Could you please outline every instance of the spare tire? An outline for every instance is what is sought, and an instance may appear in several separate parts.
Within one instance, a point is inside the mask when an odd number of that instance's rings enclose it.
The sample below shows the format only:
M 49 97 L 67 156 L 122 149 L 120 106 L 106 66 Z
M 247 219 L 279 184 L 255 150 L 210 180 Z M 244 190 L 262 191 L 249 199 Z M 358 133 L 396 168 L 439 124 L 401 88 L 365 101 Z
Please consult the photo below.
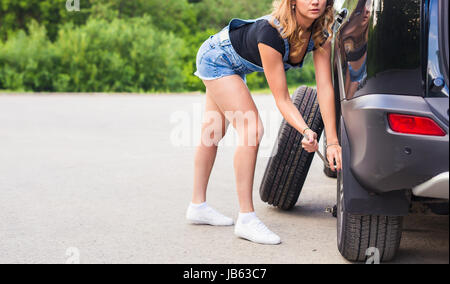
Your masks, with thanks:
M 301 143 L 303 135 L 284 120 L 283 119 L 274 147 L 263 176 L 260 188 L 260 196 L 263 201 L 284 210 L 288 210 L 295 206 L 298 199 L 309 170 L 314 154 L 308 152 L 302 148 Z M 295 91 L 292 97 L 293 102 L 308 125 L 310 129 L 317 133 L 319 141 L 324 126 L 319 108 L 316 89 L 302 86 Z

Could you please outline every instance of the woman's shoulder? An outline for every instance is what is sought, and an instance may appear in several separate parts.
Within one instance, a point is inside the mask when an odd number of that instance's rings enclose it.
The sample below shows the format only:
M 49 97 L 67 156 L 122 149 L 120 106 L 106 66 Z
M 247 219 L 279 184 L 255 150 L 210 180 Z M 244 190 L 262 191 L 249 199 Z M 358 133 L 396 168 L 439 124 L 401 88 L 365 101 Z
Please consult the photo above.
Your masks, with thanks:
M 269 21 L 269 19 L 260 19 L 256 21 L 256 24 L 262 29 L 267 30 L 274 31 L 278 33 L 278 30 L 274 27 L 273 27 Z
M 257 21 L 256 21 L 255 25 L 257 25 L 257 31 L 259 36 L 262 37 L 268 38 L 269 37 L 278 40 L 282 40 L 282 38 L 277 28 L 273 27 L 270 23 L 268 19 L 261 19 Z
M 256 43 L 263 43 L 273 48 L 278 51 L 284 56 L 285 50 L 285 44 L 283 39 L 277 29 L 272 26 L 266 19 L 262 19 L 257 21 L 256 22 L 257 27 L 255 31 L 256 35 Z

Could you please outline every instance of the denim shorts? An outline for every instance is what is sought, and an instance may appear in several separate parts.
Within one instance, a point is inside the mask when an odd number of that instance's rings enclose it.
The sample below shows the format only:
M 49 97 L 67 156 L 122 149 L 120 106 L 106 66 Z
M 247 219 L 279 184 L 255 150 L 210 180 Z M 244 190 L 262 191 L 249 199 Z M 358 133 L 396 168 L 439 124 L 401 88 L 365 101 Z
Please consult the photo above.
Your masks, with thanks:
M 200 46 L 196 58 L 196 65 L 197 71 L 193 74 L 201 79 L 206 80 L 213 80 L 232 75 L 239 75 L 246 83 L 246 74 L 251 73 L 251 71 L 247 69 L 239 56 L 232 46 L 229 40 L 225 42 L 220 41 L 219 33 L 211 36 Z

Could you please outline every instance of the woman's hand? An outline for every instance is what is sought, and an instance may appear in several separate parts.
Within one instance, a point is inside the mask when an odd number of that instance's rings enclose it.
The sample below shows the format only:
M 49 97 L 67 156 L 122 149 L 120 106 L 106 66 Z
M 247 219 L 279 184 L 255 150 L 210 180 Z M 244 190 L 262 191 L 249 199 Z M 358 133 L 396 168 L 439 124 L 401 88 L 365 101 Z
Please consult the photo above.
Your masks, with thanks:
M 327 160 L 329 161 L 329 165 L 332 171 L 336 171 L 334 170 L 340 171 L 342 168 L 342 150 L 340 145 L 336 144 L 330 144 L 326 149 Z M 336 170 L 334 167 L 334 160 L 336 163 Z
M 302 140 L 302 148 L 306 150 L 306 151 L 310 153 L 312 152 L 316 152 L 318 149 L 317 134 L 313 131 L 311 129 L 307 129 L 304 134 L 304 138 Z M 307 138 L 308 136 L 308 140 Z

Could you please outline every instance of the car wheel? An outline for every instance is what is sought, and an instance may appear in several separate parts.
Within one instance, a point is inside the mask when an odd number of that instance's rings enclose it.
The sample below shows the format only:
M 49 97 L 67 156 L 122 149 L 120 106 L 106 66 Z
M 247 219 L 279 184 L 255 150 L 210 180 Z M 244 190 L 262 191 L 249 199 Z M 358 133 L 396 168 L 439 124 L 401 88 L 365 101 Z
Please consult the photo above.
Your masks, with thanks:
M 345 209 L 344 180 L 343 171 L 339 171 L 337 178 L 337 242 L 339 251 L 347 260 L 354 261 L 365 261 L 373 252 L 380 262 L 392 260 L 397 253 L 400 243 L 402 232 L 402 225 L 403 217 L 399 216 L 382 216 L 349 214 Z
M 314 155 L 314 153 L 309 153 L 301 147 L 301 141 L 304 136 L 283 119 L 276 142 L 261 182 L 260 191 L 260 196 L 263 201 L 284 210 L 289 210 L 295 205 L 298 199 L 304 183 Z M 293 102 L 308 125 L 310 129 L 317 133 L 319 140 L 324 127 L 318 104 L 316 89 L 303 86 L 295 91 L 292 97 Z

